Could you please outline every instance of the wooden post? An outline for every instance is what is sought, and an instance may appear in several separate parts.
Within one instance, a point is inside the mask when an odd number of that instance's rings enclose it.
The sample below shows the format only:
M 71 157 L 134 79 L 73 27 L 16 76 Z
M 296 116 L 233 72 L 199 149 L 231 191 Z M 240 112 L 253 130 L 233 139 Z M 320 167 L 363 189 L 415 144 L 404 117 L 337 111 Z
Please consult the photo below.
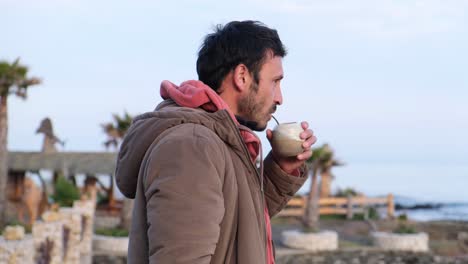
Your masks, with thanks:
M 352 199 L 351 195 L 348 195 L 347 198 L 347 219 L 352 219 L 353 217 L 353 208 Z
M 393 194 L 388 194 L 387 199 L 388 200 L 387 203 L 387 217 L 390 219 L 394 217 L 394 199 Z

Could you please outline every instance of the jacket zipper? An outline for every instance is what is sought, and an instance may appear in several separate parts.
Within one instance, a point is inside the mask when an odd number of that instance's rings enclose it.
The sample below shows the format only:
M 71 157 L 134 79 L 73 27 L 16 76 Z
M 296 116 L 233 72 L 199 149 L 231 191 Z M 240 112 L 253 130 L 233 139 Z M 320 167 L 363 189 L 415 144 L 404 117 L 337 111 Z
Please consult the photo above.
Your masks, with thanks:
M 236 133 L 237 137 L 240 141 L 243 149 L 249 158 L 249 162 L 254 169 L 255 172 L 258 178 L 260 183 L 261 199 L 261 206 L 262 210 L 261 215 L 263 216 L 262 221 L 263 230 L 264 236 L 264 242 L 265 262 L 266 262 L 268 252 L 267 251 L 267 242 L 268 244 L 267 237 L 267 233 L 265 219 L 266 215 L 265 214 L 265 202 L 264 193 L 263 178 L 259 173 L 257 168 L 250 158 L 250 154 L 240 134 L 239 129 L 240 129 L 234 122 L 229 114 L 226 110 L 223 110 L 223 114 L 227 115 L 227 119 L 229 119 L 231 124 L 236 128 Z M 260 144 L 260 148 L 262 147 L 261 145 L 261 141 L 259 140 Z M 263 159 L 259 162 L 263 163 Z M 254 136 L 258 139 L 258 138 L 255 134 Z M 259 151 L 263 151 L 261 150 L 259 149 Z

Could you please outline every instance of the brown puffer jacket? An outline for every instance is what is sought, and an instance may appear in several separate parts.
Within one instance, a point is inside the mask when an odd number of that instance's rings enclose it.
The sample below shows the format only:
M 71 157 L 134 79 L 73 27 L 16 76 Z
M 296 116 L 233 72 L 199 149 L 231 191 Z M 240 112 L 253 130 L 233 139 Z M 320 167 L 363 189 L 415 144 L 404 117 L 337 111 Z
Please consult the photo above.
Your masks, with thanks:
M 118 157 L 116 173 L 117 185 L 125 196 L 135 199 L 128 255 L 128 263 L 229 263 L 254 264 L 266 262 L 266 235 L 263 205 L 265 200 L 271 217 L 279 212 L 305 181 L 305 168 L 301 168 L 301 177 L 285 174 L 269 155 L 264 162 L 264 178 L 263 182 L 255 165 L 251 160 L 247 149 L 241 137 L 237 126 L 225 110 L 210 113 L 200 109 L 194 109 L 176 106 L 171 100 L 166 100 L 158 106 L 156 111 L 144 114 L 135 119 L 122 144 Z

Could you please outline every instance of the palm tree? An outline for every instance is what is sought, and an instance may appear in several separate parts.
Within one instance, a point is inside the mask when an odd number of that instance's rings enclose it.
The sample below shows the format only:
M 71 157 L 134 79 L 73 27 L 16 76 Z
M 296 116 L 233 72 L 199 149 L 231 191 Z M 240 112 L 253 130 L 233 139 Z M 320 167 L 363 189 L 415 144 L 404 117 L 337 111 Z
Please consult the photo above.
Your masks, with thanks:
M 311 157 L 307 162 L 310 168 L 309 172 L 311 175 L 311 184 L 309 193 L 307 198 L 306 205 L 306 209 L 304 214 L 303 221 L 305 228 L 311 231 L 319 231 L 319 218 L 320 214 L 319 209 L 319 199 L 318 178 L 319 172 L 322 176 L 327 175 L 326 177 L 331 177 L 331 169 L 333 166 L 342 165 L 339 161 L 335 160 L 333 151 L 328 144 L 324 144 L 323 146 L 313 149 L 313 153 Z
M 104 132 L 107 134 L 108 138 L 104 143 L 107 148 L 112 147 L 118 148 L 124 137 L 128 129 L 131 125 L 134 118 L 125 111 L 122 117 L 116 114 L 113 114 L 113 121 L 102 125 Z M 133 207 L 133 199 L 124 198 L 120 216 L 121 220 L 121 227 L 127 230 L 131 229 L 130 228 L 131 222 L 131 218 Z M 113 178 L 111 182 L 112 182 L 109 195 L 109 202 L 113 201 L 112 200 L 113 192 Z
M 34 85 L 40 84 L 41 80 L 34 77 L 28 77 L 28 67 L 20 64 L 18 58 L 12 63 L 5 61 L 0 61 L 0 226 L 4 221 L 4 215 L 6 203 L 6 196 L 5 198 L 8 169 L 8 153 L 7 144 L 8 122 L 8 96 L 15 95 L 26 100 L 28 88 Z
M 309 167 L 309 173 L 311 178 L 310 189 L 307 197 L 306 204 L 306 208 L 304 213 L 303 222 L 305 228 L 311 231 L 319 231 L 319 212 L 318 189 L 318 183 L 317 179 L 321 167 L 321 163 L 323 163 L 324 150 L 322 145 L 322 147 L 314 148 L 312 156 L 308 159 L 307 163 Z
M 113 147 L 118 148 L 134 118 L 125 111 L 123 116 L 121 118 L 118 114 L 113 114 L 113 121 L 105 124 L 101 125 L 103 129 L 105 134 L 108 136 L 108 140 L 105 141 L 104 144 L 106 148 Z
M 345 164 L 340 161 L 335 159 L 334 157 L 334 153 L 326 143 L 323 147 L 327 149 L 331 154 L 327 157 L 328 159 L 324 162 L 323 163 L 320 174 L 320 198 L 325 198 L 330 196 L 331 192 L 331 183 L 334 178 L 333 174 L 331 173 L 331 169 L 334 167 L 338 166 L 342 166 Z

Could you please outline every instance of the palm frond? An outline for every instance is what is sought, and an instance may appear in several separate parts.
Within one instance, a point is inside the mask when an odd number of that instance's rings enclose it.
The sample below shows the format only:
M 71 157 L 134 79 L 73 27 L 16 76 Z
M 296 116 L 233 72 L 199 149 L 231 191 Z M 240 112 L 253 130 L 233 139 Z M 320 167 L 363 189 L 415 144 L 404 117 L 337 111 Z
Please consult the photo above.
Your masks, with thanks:
M 14 94 L 21 98 L 25 99 L 27 95 L 27 89 L 31 86 L 36 85 L 41 83 L 41 79 L 34 77 L 28 77 L 28 67 L 20 64 L 19 58 L 10 64 L 6 61 L 0 61 L 0 96 L 7 96 L 11 94 Z
M 107 135 L 108 139 L 103 144 L 107 147 L 113 146 L 118 147 L 118 146 L 122 140 L 133 121 L 133 117 L 129 113 L 125 111 L 122 117 L 117 114 L 112 114 L 112 121 L 108 123 L 102 124 L 101 125 L 105 134 Z

